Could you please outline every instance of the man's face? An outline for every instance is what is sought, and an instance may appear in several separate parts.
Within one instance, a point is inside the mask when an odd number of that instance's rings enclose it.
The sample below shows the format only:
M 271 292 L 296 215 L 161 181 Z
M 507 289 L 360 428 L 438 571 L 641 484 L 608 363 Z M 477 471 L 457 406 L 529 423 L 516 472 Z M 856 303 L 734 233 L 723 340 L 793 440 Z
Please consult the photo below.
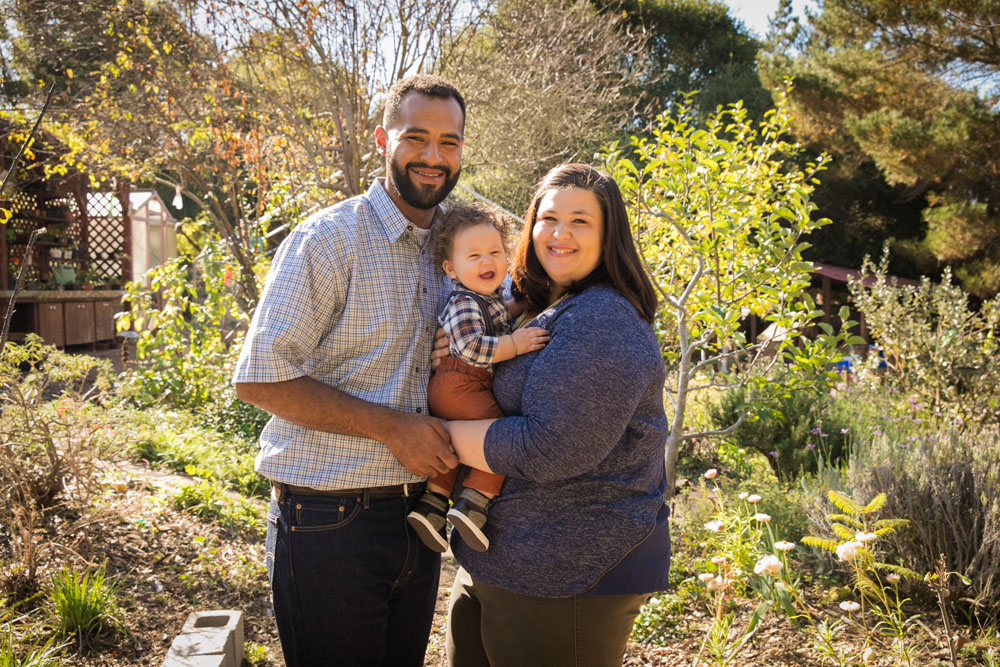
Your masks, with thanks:
M 408 206 L 421 210 L 433 209 L 451 192 L 459 178 L 461 166 L 463 115 L 457 100 L 428 97 L 418 92 L 410 92 L 403 97 L 397 118 L 386 128 L 376 129 L 376 143 L 387 159 L 387 190 L 394 199 L 401 199 Z

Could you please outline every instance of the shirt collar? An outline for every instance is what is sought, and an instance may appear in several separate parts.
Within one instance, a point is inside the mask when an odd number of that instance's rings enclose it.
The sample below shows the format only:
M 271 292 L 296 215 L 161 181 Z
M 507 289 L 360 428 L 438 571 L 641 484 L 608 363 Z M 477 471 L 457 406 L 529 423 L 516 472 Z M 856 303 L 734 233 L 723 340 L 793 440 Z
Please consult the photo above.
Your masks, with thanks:
M 384 186 L 382 178 L 377 178 L 372 183 L 367 192 L 367 196 L 373 207 L 376 216 L 388 241 L 393 242 L 397 241 L 409 232 L 416 239 L 417 235 L 413 231 L 416 226 L 405 217 L 390 197 Z M 440 213 L 440 207 L 436 207 L 435 220 Z

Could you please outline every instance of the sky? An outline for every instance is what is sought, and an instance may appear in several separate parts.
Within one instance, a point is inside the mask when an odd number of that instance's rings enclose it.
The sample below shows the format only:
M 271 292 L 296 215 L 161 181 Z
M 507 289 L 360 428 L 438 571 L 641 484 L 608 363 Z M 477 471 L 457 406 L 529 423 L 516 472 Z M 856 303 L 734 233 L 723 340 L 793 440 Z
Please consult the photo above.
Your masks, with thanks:
M 753 32 L 761 39 L 767 33 L 769 17 L 778 9 L 779 0 L 724 0 L 729 7 L 732 15 L 739 19 Z M 804 7 L 808 4 L 815 7 L 814 3 L 804 0 L 793 0 L 793 9 L 804 21 Z

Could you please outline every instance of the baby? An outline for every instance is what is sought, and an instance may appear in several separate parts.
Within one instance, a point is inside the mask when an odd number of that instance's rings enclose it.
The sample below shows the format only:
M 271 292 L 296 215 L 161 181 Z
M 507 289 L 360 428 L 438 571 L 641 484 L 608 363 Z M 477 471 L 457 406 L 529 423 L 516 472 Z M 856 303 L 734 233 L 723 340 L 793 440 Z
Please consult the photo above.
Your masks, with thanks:
M 548 340 L 548 332 L 538 327 L 522 328 L 512 332 L 512 318 L 517 316 L 523 307 L 516 302 L 505 303 L 500 287 L 507 274 L 507 247 L 508 223 L 498 210 L 477 205 L 458 205 L 447 211 L 432 229 L 428 244 L 434 263 L 453 280 L 454 288 L 439 319 L 448 337 L 450 356 L 443 358 L 428 387 L 428 402 L 432 415 L 449 420 L 501 419 L 504 415 L 492 395 L 492 364 L 542 349 Z M 491 499 L 500 493 L 504 477 L 472 468 L 464 482 L 464 488 L 450 510 L 449 501 L 458 473 L 457 469 L 428 480 L 427 489 L 406 519 L 429 548 L 442 553 L 448 546 L 445 530 L 446 520 L 451 523 L 470 547 L 478 551 L 488 550 L 489 540 L 483 532 Z

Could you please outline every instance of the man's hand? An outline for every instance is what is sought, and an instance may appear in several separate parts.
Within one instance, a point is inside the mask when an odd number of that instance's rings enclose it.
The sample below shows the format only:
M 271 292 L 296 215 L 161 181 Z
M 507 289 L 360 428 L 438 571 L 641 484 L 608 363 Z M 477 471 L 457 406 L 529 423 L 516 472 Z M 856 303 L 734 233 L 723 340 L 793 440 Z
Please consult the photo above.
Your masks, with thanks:
M 440 364 L 442 358 L 449 356 L 449 340 L 446 335 L 444 329 L 439 327 L 436 332 L 434 344 L 431 355 L 431 366 L 432 370 L 436 370 Z
M 459 462 L 451 443 L 450 436 L 440 421 L 432 417 L 407 413 L 397 413 L 398 417 L 387 421 L 384 432 L 378 437 L 387 447 L 404 468 L 415 475 L 431 477 L 455 468 Z

